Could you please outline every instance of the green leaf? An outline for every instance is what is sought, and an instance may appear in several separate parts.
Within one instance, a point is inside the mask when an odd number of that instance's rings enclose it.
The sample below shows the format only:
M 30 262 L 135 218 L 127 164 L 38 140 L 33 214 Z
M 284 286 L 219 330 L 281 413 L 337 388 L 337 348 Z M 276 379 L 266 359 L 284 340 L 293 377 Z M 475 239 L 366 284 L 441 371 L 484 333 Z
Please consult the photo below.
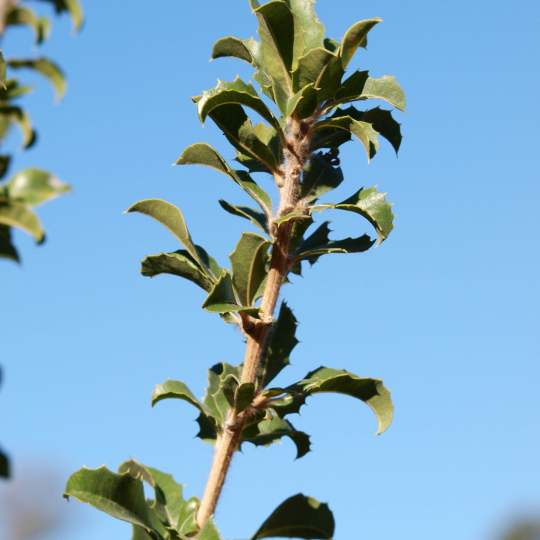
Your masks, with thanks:
M 368 220 L 377 231 L 379 244 L 386 240 L 393 229 L 393 218 L 392 205 L 386 201 L 386 194 L 378 192 L 374 186 L 370 188 L 362 188 L 349 198 L 339 204 L 333 205 L 326 204 L 313 206 L 311 210 L 319 210 L 332 209 L 348 211 L 359 214 Z
M 325 30 L 315 11 L 315 0 L 286 0 L 294 18 L 294 41 L 292 71 L 295 70 L 300 59 L 313 50 L 324 46 Z
M 371 124 L 375 130 L 391 143 L 396 153 L 399 151 L 402 140 L 401 128 L 399 123 L 394 120 L 391 111 L 385 110 L 378 107 L 361 113 L 357 116 L 364 122 Z
M 248 220 L 255 225 L 261 229 L 265 233 L 269 234 L 268 226 L 268 222 L 266 216 L 262 213 L 249 207 L 243 206 L 236 206 L 231 204 L 224 200 L 220 200 L 219 203 L 222 208 L 227 212 L 231 214 Z
M 251 405 L 255 396 L 255 387 L 254 383 L 244 383 L 240 384 L 236 390 L 234 402 L 234 407 L 236 412 L 241 413 Z
M 183 250 L 172 253 L 163 253 L 146 257 L 142 262 L 141 269 L 142 275 L 146 277 L 154 277 L 163 274 L 168 274 L 178 276 L 189 280 L 196 284 L 206 291 L 210 291 L 216 281 L 203 272 L 188 252 Z
M 137 526 L 133 525 L 132 528 L 132 535 L 131 540 L 156 540 L 146 532 L 145 529 L 141 528 Z
M 289 437 L 296 447 L 297 453 L 296 459 L 299 459 L 309 453 L 311 444 L 310 438 L 306 433 L 296 430 L 290 422 L 281 418 L 276 414 L 269 410 L 270 418 L 265 419 L 246 428 L 242 434 L 242 442 L 248 442 L 258 446 L 268 446 L 280 440 L 284 437 Z
M 268 339 L 268 343 L 264 359 L 262 363 L 261 386 L 264 388 L 271 381 L 286 367 L 290 364 L 290 356 L 293 350 L 299 342 L 296 337 L 297 321 L 292 311 L 284 301 L 280 309 L 279 315 L 273 326 Z
M 289 99 L 285 116 L 297 116 L 302 119 L 307 118 L 313 115 L 318 105 L 318 99 L 317 101 L 318 94 L 314 87 L 313 82 L 304 87 Z
M 338 187 L 344 181 L 343 173 L 340 167 L 334 164 L 337 158 L 333 154 L 314 153 L 311 157 L 305 167 L 302 182 L 301 198 L 307 202 L 311 202 L 317 199 L 326 193 Z
M 36 43 L 41 44 L 48 36 L 50 28 L 49 21 L 45 18 L 37 17 L 34 11 L 28 8 L 20 6 L 15 6 L 11 8 L 6 17 L 6 25 L 29 26 L 34 31 L 36 38 Z
M 212 277 L 213 273 L 211 268 L 209 262 L 202 257 L 200 252 L 194 245 L 187 227 L 182 213 L 177 207 L 161 199 L 146 199 L 136 203 L 127 210 L 126 213 L 138 212 L 152 217 L 166 227 L 185 247 L 190 256 L 196 261 L 199 266 L 208 276 Z
M 267 193 L 263 191 L 249 175 L 240 171 L 233 170 L 216 150 L 209 145 L 204 143 L 198 143 L 188 147 L 176 161 L 176 165 L 188 165 L 197 164 L 207 166 L 215 169 L 229 177 L 235 182 L 254 200 L 258 203 L 266 214 L 270 214 L 272 210 L 272 202 Z
M 378 423 L 378 434 L 385 432 L 391 424 L 393 416 L 393 405 L 390 394 L 381 380 L 360 377 L 346 371 L 322 367 L 311 372 L 295 386 L 287 390 L 298 391 L 307 397 L 319 393 L 337 393 L 347 395 L 358 399 L 366 403 L 376 415 Z
M 378 78 L 371 78 L 368 71 L 357 71 L 343 83 L 340 89 L 336 94 L 334 104 L 343 103 L 359 100 L 376 99 L 381 99 L 400 110 L 404 112 L 406 105 L 406 100 L 405 95 L 401 87 L 394 76 L 385 76 Z
M 10 466 L 9 459 L 5 453 L 0 450 L 0 478 L 2 478 L 6 479 L 10 477 Z
M 236 381 L 236 386 L 238 386 L 241 375 L 241 368 L 232 366 L 225 363 L 221 363 L 212 367 L 208 373 L 208 385 L 203 402 L 206 409 L 214 420 L 218 430 L 222 427 L 226 420 L 228 412 L 231 406 L 230 403 L 231 399 L 227 394 L 231 387 L 230 385 L 231 381 Z
M 198 505 L 193 508 L 192 500 L 186 502 L 183 497 L 183 486 L 177 483 L 172 475 L 167 474 L 153 468 L 141 464 L 133 460 L 131 460 L 122 464 L 119 469 L 119 474 L 128 474 L 137 480 L 145 482 L 154 489 L 155 499 L 149 506 L 156 511 L 163 524 L 168 528 L 180 532 L 180 526 L 184 531 L 187 527 L 186 518 L 189 514 L 193 520 L 189 527 L 190 532 L 196 532 L 198 528 L 195 523 L 195 518 L 194 514 Z
M 177 399 L 185 401 L 196 407 L 199 411 L 206 414 L 207 412 L 202 404 L 194 395 L 188 387 L 182 381 L 168 380 L 164 383 L 156 386 L 152 395 L 152 406 L 154 406 L 161 401 L 168 399 Z
M 261 40 L 256 62 L 271 81 L 275 101 L 283 112 L 286 108 L 288 100 L 293 93 L 291 75 L 294 53 L 294 33 L 295 27 L 293 15 L 286 2 L 279 0 L 274 0 L 261 6 L 256 3 L 251 3 L 259 22 L 259 33 Z
M 281 127 L 278 121 L 261 99 L 254 88 L 251 84 L 247 84 L 238 77 L 232 82 L 227 82 L 219 81 L 217 86 L 213 89 L 204 92 L 197 104 L 200 118 L 203 123 L 212 111 L 224 105 L 236 104 L 248 107 L 255 111 L 259 114 L 273 126 L 277 133 L 284 137 L 281 131 Z
M 228 36 L 218 40 L 213 47 L 211 59 L 214 59 L 228 57 L 234 57 L 245 61 L 253 65 L 254 61 L 251 51 L 251 47 L 248 46 L 249 40 L 242 40 L 232 36 Z
M 20 201 L 32 206 L 36 206 L 70 191 L 71 189 L 69 185 L 61 181 L 55 176 L 48 172 L 39 169 L 31 168 L 22 171 L 14 175 L 5 185 L 10 199 Z
M 203 308 L 215 313 L 228 313 L 242 311 L 245 306 L 240 305 L 234 291 L 232 278 L 229 272 L 224 269 L 209 294 L 203 305 Z
M 89 504 L 115 518 L 134 524 L 150 532 L 160 533 L 160 530 L 155 530 L 157 518 L 152 510 L 146 504 L 142 482 L 135 479 L 129 474 L 120 475 L 113 473 L 104 467 L 95 470 L 84 468 L 75 473 L 69 478 L 64 494 L 65 498 L 73 497 L 84 503 Z
M 66 82 L 64 74 L 60 67 L 50 59 L 43 57 L 35 59 L 9 59 L 7 62 L 10 68 L 15 69 L 31 69 L 43 75 L 52 85 L 55 91 L 56 98 L 60 99 L 65 95 L 66 87 Z
M 0 258 L 8 259 L 18 263 L 20 259 L 18 252 L 12 242 L 11 236 L 11 227 L 4 225 L 0 225 Z
M 330 230 L 327 222 L 325 222 L 309 237 L 302 242 L 297 250 L 295 257 L 296 261 L 307 260 L 313 265 L 322 255 L 336 253 L 340 254 L 357 253 L 361 253 L 367 251 L 373 246 L 374 242 L 368 235 L 363 235 L 359 237 L 333 241 L 329 240 L 329 236 Z
M 78 0 L 40 0 L 52 4 L 58 14 L 66 12 L 70 15 L 75 30 L 79 30 L 81 28 L 84 21 L 84 17 L 82 7 Z
M 258 161 L 272 174 L 279 169 L 278 159 L 271 149 L 259 136 L 256 127 L 252 123 L 241 106 L 234 104 L 227 104 L 213 110 L 209 115 L 217 126 L 221 129 L 228 141 L 242 154 L 254 160 Z
M 321 77 L 326 67 L 330 60 L 335 59 L 335 55 L 322 47 L 310 50 L 306 55 L 299 59 L 298 66 L 292 75 L 293 85 L 294 92 L 297 92 L 310 84 L 314 84 L 314 88 L 320 88 Z
M 374 18 L 357 22 L 348 29 L 343 38 L 340 50 L 340 57 L 345 70 L 359 47 L 366 47 L 367 43 L 367 36 L 372 28 L 383 20 L 379 18 Z
M 262 283 L 266 277 L 266 267 L 269 258 L 268 251 L 271 243 L 261 236 L 251 233 L 244 233 L 230 258 L 232 265 L 232 282 L 238 299 L 243 306 L 252 306 L 256 298 L 257 293 Z
M 327 504 L 322 503 L 312 498 L 299 494 L 284 501 L 265 521 L 259 529 L 253 536 L 251 540 L 256 540 L 264 538 L 285 537 L 301 538 L 309 540 L 314 539 L 330 540 L 334 536 L 335 524 L 333 515 Z
M 23 109 L 17 106 L 4 105 L 0 105 L 0 117 L 3 117 L 2 121 L 6 126 L 1 132 L 5 133 L 11 124 L 16 124 L 19 128 L 23 137 L 23 148 L 29 148 L 36 142 L 36 133 L 33 129 L 29 117 Z
M 349 111 L 339 111 L 341 114 L 319 122 L 313 127 L 314 131 L 334 129 L 335 130 L 342 130 L 355 136 L 361 141 L 365 148 L 368 156 L 368 160 L 374 157 L 379 148 L 378 133 L 371 124 L 366 121 L 357 120 L 352 116 L 346 113 Z
M 38 217 L 30 208 L 28 205 L 13 201 L 15 202 L 4 203 L 0 203 L 0 225 L 18 228 L 33 236 L 37 243 L 42 243 L 45 238 L 45 234 Z
M 4 89 L 6 89 L 6 63 L 1 50 L 0 52 L 0 86 Z

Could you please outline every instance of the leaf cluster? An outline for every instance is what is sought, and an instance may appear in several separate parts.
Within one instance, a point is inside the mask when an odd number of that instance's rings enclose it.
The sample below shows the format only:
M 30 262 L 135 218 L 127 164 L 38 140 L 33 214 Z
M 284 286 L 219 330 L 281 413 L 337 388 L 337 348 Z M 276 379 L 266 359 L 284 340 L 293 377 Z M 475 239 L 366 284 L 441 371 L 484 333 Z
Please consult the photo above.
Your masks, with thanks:
M 33 146 L 37 139 L 37 134 L 32 124 L 29 114 L 21 103 L 21 99 L 32 91 L 32 87 L 24 83 L 19 77 L 19 72 L 32 71 L 44 77 L 52 85 L 57 99 L 61 99 L 66 92 L 66 83 L 64 73 L 55 61 L 45 56 L 18 58 L 6 57 L 0 53 L 0 166 L 0 181 L 7 176 L 13 157 L 12 153 L 4 151 L 5 142 L 12 129 L 16 127 L 21 131 L 23 150 Z M 43 242 L 45 235 L 38 217 L 34 211 L 35 206 L 68 191 L 68 186 L 57 179 L 53 174 L 37 169 L 28 169 L 19 172 L 6 181 L 0 183 L 0 258 L 6 258 L 18 262 L 20 258 L 17 250 L 12 241 L 12 229 L 16 228 L 27 232 L 39 243 Z M 34 33 L 36 46 L 43 44 L 50 34 L 51 24 L 49 18 L 40 16 L 23 0 L 11 2 L 4 13 L 0 15 L 0 34 L 5 34 L 12 26 L 26 26 Z M 70 15 L 75 29 L 79 29 L 83 22 L 83 12 L 78 0 L 40 0 L 51 5 L 57 14 L 66 13 Z

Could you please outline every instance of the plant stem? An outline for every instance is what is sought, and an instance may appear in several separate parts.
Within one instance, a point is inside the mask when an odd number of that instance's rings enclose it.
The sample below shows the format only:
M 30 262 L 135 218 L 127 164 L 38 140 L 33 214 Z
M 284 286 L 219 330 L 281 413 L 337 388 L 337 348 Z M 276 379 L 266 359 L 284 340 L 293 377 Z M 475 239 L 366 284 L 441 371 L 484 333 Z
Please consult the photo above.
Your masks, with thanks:
M 277 228 L 272 251 L 271 263 L 261 304 L 261 319 L 248 331 L 244 328 L 247 338 L 246 348 L 241 379 L 242 383 L 256 383 L 259 369 L 264 353 L 268 336 L 272 326 L 274 313 L 282 286 L 289 271 L 289 256 L 292 227 L 291 222 L 286 222 Z M 205 490 L 197 516 L 198 525 L 202 528 L 215 511 L 234 454 L 239 446 L 246 416 L 240 416 L 231 408 L 222 433 L 217 437 L 214 458 Z M 308 152 L 309 145 L 303 132 L 301 120 L 290 119 L 288 126 L 287 146 L 284 150 L 284 164 L 280 187 L 280 203 L 278 217 L 293 211 L 298 204 L 301 175 Z

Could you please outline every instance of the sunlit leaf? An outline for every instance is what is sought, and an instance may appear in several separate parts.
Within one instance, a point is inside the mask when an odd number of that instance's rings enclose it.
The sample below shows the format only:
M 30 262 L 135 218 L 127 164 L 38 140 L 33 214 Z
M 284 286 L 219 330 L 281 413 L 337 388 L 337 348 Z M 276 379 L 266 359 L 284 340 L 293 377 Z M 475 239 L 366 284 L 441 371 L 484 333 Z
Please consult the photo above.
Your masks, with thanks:
M 340 50 L 340 55 L 344 69 L 347 67 L 359 47 L 366 47 L 367 43 L 367 36 L 372 28 L 383 20 L 379 18 L 374 18 L 357 22 L 348 29 L 343 38 Z
M 9 59 L 8 62 L 9 67 L 13 69 L 31 69 L 43 75 L 51 84 L 55 90 L 56 98 L 60 99 L 64 96 L 66 89 L 66 82 L 64 74 L 60 67 L 50 59 L 43 57 L 35 59 Z
M 71 190 L 70 186 L 60 180 L 49 172 L 34 168 L 30 168 L 21 171 L 16 174 L 5 184 L 10 199 L 22 202 L 32 206 L 38 205 L 55 198 Z
M 28 205 L 13 201 L 15 202 L 4 203 L 0 203 L 0 225 L 5 225 L 11 227 L 19 228 L 34 237 L 35 241 L 39 243 L 43 242 L 45 238 L 45 234 L 38 217 L 31 209 Z

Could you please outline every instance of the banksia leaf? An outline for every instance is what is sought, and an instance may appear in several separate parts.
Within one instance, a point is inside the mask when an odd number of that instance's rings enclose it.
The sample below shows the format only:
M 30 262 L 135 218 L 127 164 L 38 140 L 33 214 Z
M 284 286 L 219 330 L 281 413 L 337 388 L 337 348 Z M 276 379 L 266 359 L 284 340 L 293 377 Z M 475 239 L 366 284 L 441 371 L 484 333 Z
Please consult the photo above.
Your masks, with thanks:
M 11 228 L 8 226 L 0 224 L 0 258 L 8 259 L 18 263 L 20 259 L 18 252 L 12 242 L 11 233 Z
M 340 55 L 342 64 L 345 70 L 359 47 L 367 47 L 367 36 L 372 28 L 383 20 L 379 18 L 374 18 L 357 22 L 348 29 L 343 38 L 340 49 Z
M 266 216 L 262 213 L 257 211 L 252 208 L 244 206 L 238 206 L 232 205 L 226 201 L 220 199 L 219 203 L 222 208 L 227 212 L 231 214 L 248 220 L 252 223 L 258 227 L 264 232 L 269 234 L 268 223 Z
M 69 185 L 61 181 L 55 176 L 48 172 L 39 169 L 31 168 L 18 172 L 4 184 L 9 199 L 25 203 L 31 206 L 36 206 L 55 198 L 72 190 Z
M 34 237 L 36 243 L 42 243 L 45 238 L 45 233 L 38 217 L 29 206 L 23 203 L 12 201 L 14 202 L 0 202 L 0 225 L 11 227 L 18 228 Z
M 50 59 L 43 57 L 35 59 L 9 59 L 7 62 L 9 67 L 13 69 L 30 69 L 35 71 L 42 75 L 50 82 L 54 89 L 55 93 L 57 99 L 61 99 L 64 95 L 66 91 L 66 82 L 64 74 L 60 67 Z

